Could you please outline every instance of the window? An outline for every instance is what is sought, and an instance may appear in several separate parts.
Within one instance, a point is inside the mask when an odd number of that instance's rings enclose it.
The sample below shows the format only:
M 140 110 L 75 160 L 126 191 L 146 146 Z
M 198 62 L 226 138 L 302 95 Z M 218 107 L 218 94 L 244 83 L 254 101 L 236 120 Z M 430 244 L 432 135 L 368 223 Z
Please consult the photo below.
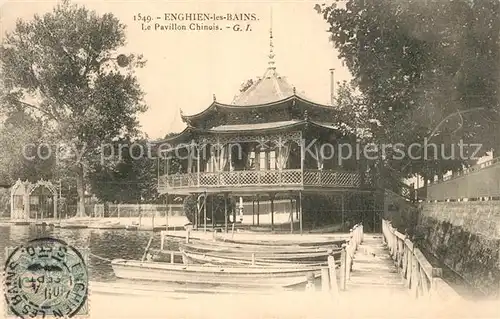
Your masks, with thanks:
M 269 166 L 268 166 L 270 170 L 274 170 L 277 169 L 276 152 L 273 150 L 268 153 L 269 155 L 269 163 L 268 161 Z
M 259 152 L 260 161 L 259 162 L 260 166 L 259 167 L 260 170 L 265 170 L 267 169 L 266 164 L 266 154 L 263 150 L 262 152 Z
M 253 151 L 251 151 L 249 155 L 249 169 L 256 169 L 255 164 L 256 166 L 255 157 L 255 152 Z

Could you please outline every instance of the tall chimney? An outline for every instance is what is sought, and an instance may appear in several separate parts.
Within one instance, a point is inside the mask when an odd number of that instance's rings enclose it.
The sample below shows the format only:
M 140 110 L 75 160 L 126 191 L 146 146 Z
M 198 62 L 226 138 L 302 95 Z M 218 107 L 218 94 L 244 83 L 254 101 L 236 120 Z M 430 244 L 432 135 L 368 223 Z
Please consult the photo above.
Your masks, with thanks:
M 334 106 L 335 90 L 334 77 L 334 73 L 335 69 L 333 68 L 331 68 L 330 71 L 330 91 L 331 105 Z

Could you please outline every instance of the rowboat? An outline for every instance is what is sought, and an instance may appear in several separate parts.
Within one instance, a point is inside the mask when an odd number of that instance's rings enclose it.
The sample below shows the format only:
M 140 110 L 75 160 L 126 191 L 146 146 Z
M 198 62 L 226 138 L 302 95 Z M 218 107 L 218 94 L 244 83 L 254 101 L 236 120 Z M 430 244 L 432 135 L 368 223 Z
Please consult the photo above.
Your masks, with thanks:
M 288 244 L 282 244 L 274 245 L 270 244 L 250 243 L 243 243 L 227 241 L 199 241 L 193 242 L 197 244 L 214 246 L 227 248 L 231 249 L 258 250 L 262 250 L 267 251 L 271 250 L 276 251 L 295 251 L 300 250 L 304 251 L 317 250 L 339 249 L 345 241 L 343 240 L 324 244 L 312 245 Z
M 100 229 L 124 229 L 127 227 L 124 225 L 120 225 L 122 224 L 118 221 L 112 222 L 114 221 L 100 221 L 102 222 L 97 222 L 89 225 L 89 228 Z
M 30 225 L 30 222 L 28 221 L 14 221 L 13 224 L 17 226 L 21 226 Z
M 67 221 L 69 222 L 61 222 L 59 225 L 60 228 L 69 229 L 77 229 L 88 228 L 88 225 L 80 222 L 71 222 Z
M 200 241 L 195 243 L 181 243 L 179 244 L 184 250 L 202 252 L 210 252 L 233 253 L 242 255 L 247 254 L 289 254 L 321 252 L 326 253 L 330 251 L 340 251 L 340 247 L 334 246 L 306 247 L 292 246 L 285 247 L 279 246 L 265 246 L 239 245 L 233 244 L 227 245 L 223 243 L 204 241 Z
M 274 259 L 266 259 L 244 256 L 230 256 L 213 253 L 201 253 L 182 251 L 183 256 L 185 261 L 190 264 L 202 264 L 225 265 L 240 265 L 262 267 L 277 267 L 284 268 L 289 267 L 293 268 L 314 267 L 322 267 L 327 265 L 327 256 L 324 256 L 324 262 L 317 262 L 303 261 L 293 262 L 286 260 Z
M 189 245 L 181 245 L 180 250 L 191 253 L 216 255 L 220 257 L 224 257 L 240 259 L 251 260 L 252 258 L 270 261 L 274 262 L 278 261 L 298 263 L 311 262 L 324 262 L 327 260 L 327 256 L 333 252 L 321 251 L 295 252 L 271 252 L 273 251 L 266 252 L 262 251 L 258 252 L 246 251 L 225 251 L 221 250 L 217 251 L 211 250 L 205 250 L 203 251 L 190 249 Z M 340 250 L 336 251 L 333 251 L 334 256 L 337 260 L 340 256 Z
M 294 268 L 268 267 L 248 267 L 226 266 L 173 264 L 154 262 L 144 262 L 133 260 L 116 259 L 111 262 L 112 267 L 116 277 L 126 279 L 183 283 L 206 284 L 243 286 L 254 287 L 264 287 L 268 288 L 293 286 L 305 282 L 311 273 L 317 278 L 320 274 L 320 268 L 306 267 L 298 269 Z
M 309 247 L 335 245 L 339 247 L 347 241 L 344 239 L 328 239 L 320 240 L 320 239 L 308 241 L 304 241 L 300 242 L 288 240 L 265 241 L 261 240 L 257 241 L 244 240 L 224 239 L 216 239 L 220 242 L 229 244 L 250 245 L 262 247 L 270 246 L 291 247 L 289 246 Z

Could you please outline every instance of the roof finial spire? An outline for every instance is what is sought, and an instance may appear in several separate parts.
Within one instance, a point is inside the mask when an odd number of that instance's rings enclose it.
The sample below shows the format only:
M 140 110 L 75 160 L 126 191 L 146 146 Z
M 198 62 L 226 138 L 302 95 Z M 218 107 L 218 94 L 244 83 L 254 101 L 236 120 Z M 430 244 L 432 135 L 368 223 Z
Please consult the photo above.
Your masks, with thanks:
M 269 30 L 270 36 L 270 47 L 269 56 L 268 54 L 269 59 L 268 63 L 269 67 L 267 68 L 274 70 L 275 68 L 275 63 L 274 59 L 275 55 L 274 53 L 273 36 L 273 29 L 272 31 L 273 25 L 273 15 L 272 8 L 271 6 L 270 13 L 270 32 Z

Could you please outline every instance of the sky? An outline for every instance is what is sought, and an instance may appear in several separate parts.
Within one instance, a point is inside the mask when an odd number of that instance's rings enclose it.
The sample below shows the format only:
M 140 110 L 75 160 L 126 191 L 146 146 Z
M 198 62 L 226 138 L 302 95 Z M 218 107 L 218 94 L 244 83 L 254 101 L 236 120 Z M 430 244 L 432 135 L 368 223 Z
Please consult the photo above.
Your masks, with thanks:
M 122 1 L 84 1 L 73 1 L 101 14 L 111 12 L 126 26 L 127 44 L 121 52 L 143 54 L 147 62 L 145 67 L 137 71 L 138 80 L 146 94 L 145 99 L 149 109 L 139 116 L 141 128 L 151 139 L 161 138 L 167 133 L 181 131 L 185 126 L 180 117 L 180 109 L 187 115 L 200 112 L 211 105 L 214 93 L 219 102 L 229 104 L 238 92 L 242 82 L 263 75 L 267 67 L 269 48 L 269 30 L 271 26 L 271 8 L 276 68 L 278 73 L 283 76 L 299 91 L 303 91 L 312 101 L 323 104 L 330 104 L 330 68 L 335 68 L 335 82 L 350 79 L 350 74 L 337 58 L 338 54 L 329 40 L 328 26 L 321 16 L 313 8 L 315 2 L 311 1 Z M 250 22 L 251 31 L 234 32 L 231 28 L 220 31 L 142 31 L 141 22 L 133 20 L 137 15 L 156 17 L 169 13 L 188 13 L 192 12 L 213 13 L 222 15 L 238 13 L 255 13 L 258 20 Z M 57 1 L 39 1 L 4 1 L 0 8 L 0 29 L 1 36 L 14 28 L 17 19 L 30 19 L 36 14 L 43 14 L 52 10 Z M 247 22 L 231 22 L 223 21 L 222 26 L 239 24 L 246 26 Z M 159 21 L 165 25 L 169 21 Z M 208 21 L 203 23 L 209 25 L 213 23 Z

